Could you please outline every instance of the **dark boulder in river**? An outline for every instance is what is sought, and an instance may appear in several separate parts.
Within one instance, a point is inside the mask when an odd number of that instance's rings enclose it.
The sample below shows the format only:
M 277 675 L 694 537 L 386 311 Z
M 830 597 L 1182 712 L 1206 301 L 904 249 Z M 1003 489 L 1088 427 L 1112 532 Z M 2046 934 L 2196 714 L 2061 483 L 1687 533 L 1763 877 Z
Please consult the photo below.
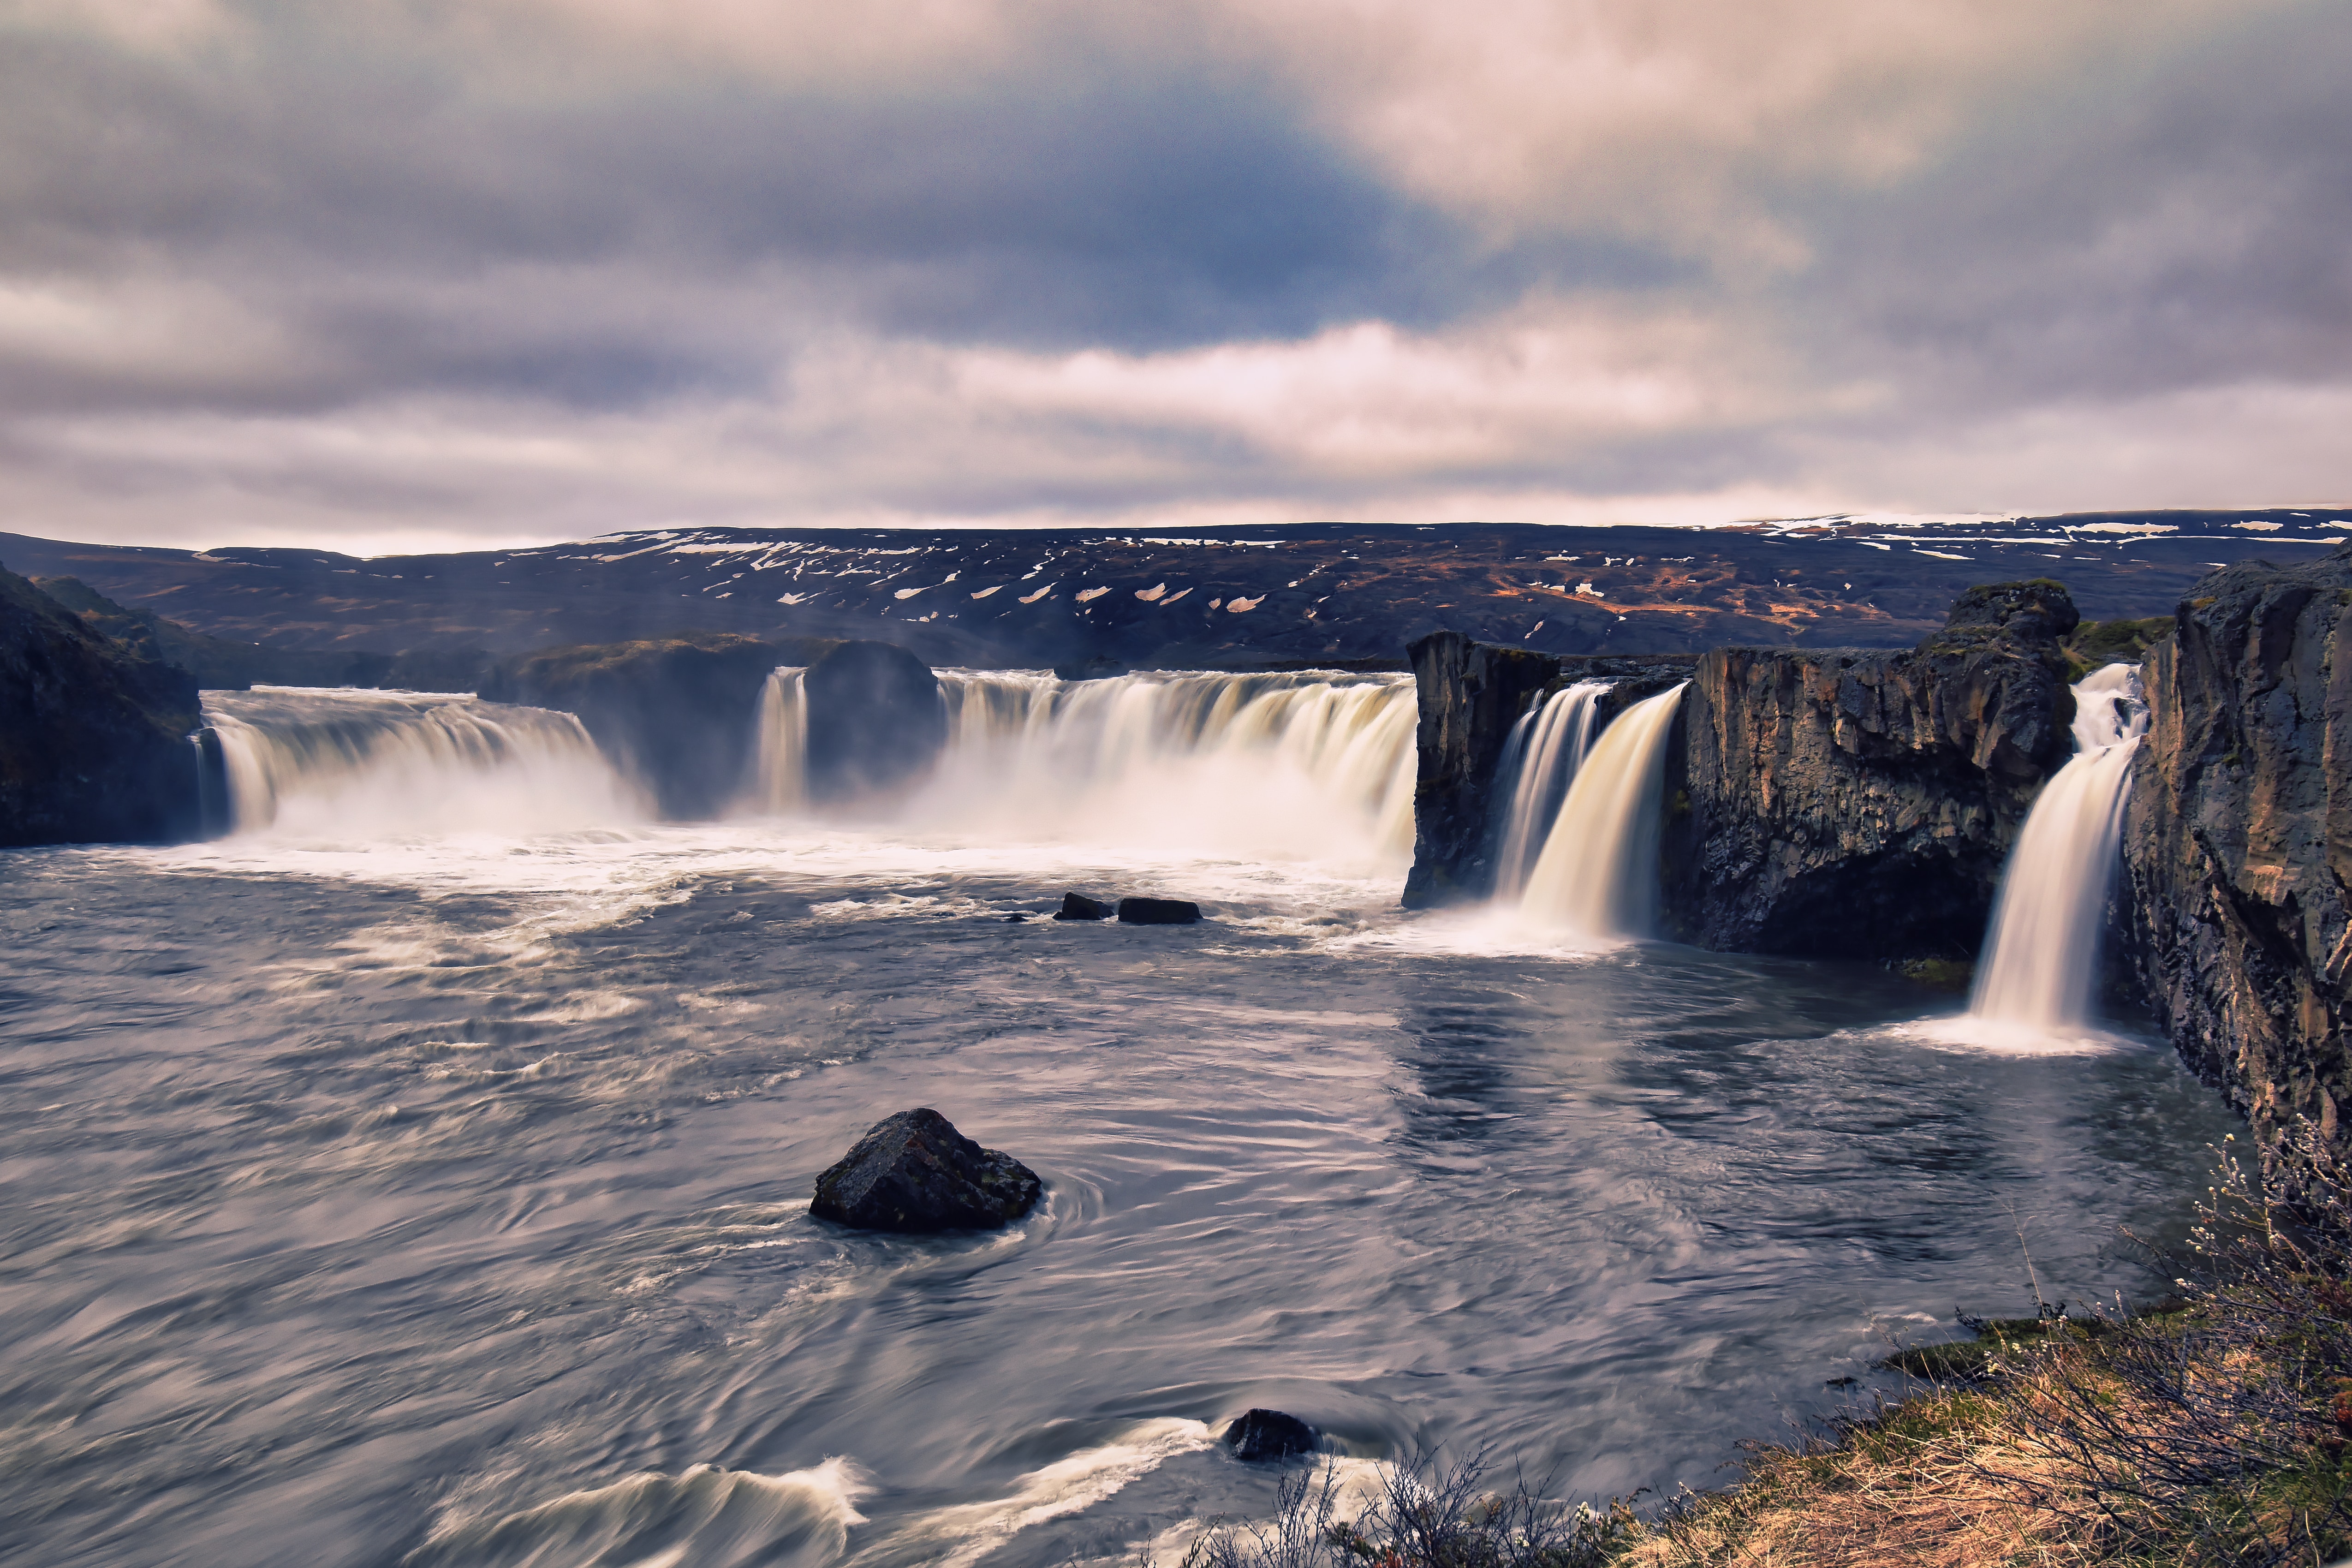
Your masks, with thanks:
M 2284 568 L 2245 563 L 2207 576 L 2179 607 L 2173 637 L 2147 649 L 2142 670 L 2150 710 L 2149 733 L 2136 755 L 2124 826 L 2125 900 L 2133 968 L 2186 1062 L 2250 1119 L 2266 1144 L 2296 1119 L 2308 1120 L 2341 1153 L 2351 1132 L 2352 1045 L 2346 1027 L 2352 995 L 2352 546 L 2310 563 Z
M 2073 706 L 2063 642 L 2079 620 L 2067 589 L 2052 581 L 1973 587 L 1956 601 L 1946 627 L 1908 651 L 1720 649 L 1702 655 L 1685 710 L 1685 744 L 1669 752 L 1662 869 L 1664 932 L 1716 950 L 1870 958 L 1973 957 L 1981 940 L 2002 869 L 2037 792 L 2070 754 Z
M 1164 925 L 1198 923 L 1202 917 L 1198 904 L 1193 901 L 1127 896 L 1119 900 L 1117 908 L 1117 918 L 1121 923 Z
M 1099 921 L 1111 918 L 1116 911 L 1113 906 L 1081 894 L 1066 891 L 1061 908 L 1053 918 L 1058 921 Z
M 1318 1436 L 1310 1425 L 1286 1413 L 1254 1407 L 1229 1425 L 1221 1438 L 1239 1459 L 1250 1461 L 1274 1460 L 1316 1450 Z
M 811 1213 L 856 1228 L 913 1234 L 1002 1226 L 1030 1212 L 1043 1193 L 1041 1179 L 1010 1154 L 984 1149 L 960 1132 L 935 1110 L 919 1109 L 893 1114 L 874 1125 L 842 1159 L 818 1177 Z
M 873 792 L 887 792 L 917 778 L 930 768 L 947 740 L 947 718 L 939 683 L 929 666 L 908 649 L 884 642 L 856 640 L 838 643 L 809 665 L 803 680 L 807 726 L 806 763 L 810 798 L 820 802 L 849 799 Z
M 75 842 L 155 842 L 195 837 L 205 826 L 201 793 L 205 754 L 189 738 L 202 721 L 195 681 L 187 674 L 100 632 L 15 574 L 0 569 L 0 846 Z

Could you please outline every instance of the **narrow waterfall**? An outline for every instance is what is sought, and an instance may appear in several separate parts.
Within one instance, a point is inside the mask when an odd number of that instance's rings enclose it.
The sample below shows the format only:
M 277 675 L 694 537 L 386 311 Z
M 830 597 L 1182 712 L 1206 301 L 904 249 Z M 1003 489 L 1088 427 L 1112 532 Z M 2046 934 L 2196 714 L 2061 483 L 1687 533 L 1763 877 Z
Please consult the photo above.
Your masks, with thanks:
M 1686 682 L 1630 707 L 1606 728 L 1575 775 L 1527 883 L 1519 908 L 1538 921 L 1591 937 L 1649 935 L 1654 927 L 1662 790 L 1666 748 Z
M 1567 793 L 1591 745 L 1599 699 L 1612 683 L 1587 679 L 1563 689 L 1517 721 L 1507 741 L 1497 770 L 1494 797 L 1507 802 L 1501 817 L 1496 857 L 1495 898 L 1508 904 L 1518 901 Z
M 2137 667 L 2115 663 L 2075 683 L 2074 754 L 2035 800 L 2003 876 L 1971 1005 L 1971 1017 L 2046 1029 L 2087 1022 L 2131 763 L 2148 720 Z
M 541 832 L 631 822 L 645 816 L 646 805 L 602 757 L 580 721 L 568 713 L 486 702 L 464 694 L 258 687 L 251 690 L 204 693 L 205 712 L 223 752 L 233 828 L 347 839 L 467 831 Z
M 772 815 L 791 815 L 804 811 L 808 804 L 806 754 L 808 723 L 803 682 L 803 668 L 778 668 L 769 677 L 763 688 L 758 712 L 753 779 L 748 807 Z
M 1307 672 L 1279 674 L 1148 673 L 1089 681 L 1066 681 L 1044 673 L 940 671 L 950 725 L 949 742 L 934 780 L 908 807 L 912 817 L 936 826 L 1046 841 L 1086 841 L 1401 869 L 1412 857 L 1416 701 L 1412 678 Z

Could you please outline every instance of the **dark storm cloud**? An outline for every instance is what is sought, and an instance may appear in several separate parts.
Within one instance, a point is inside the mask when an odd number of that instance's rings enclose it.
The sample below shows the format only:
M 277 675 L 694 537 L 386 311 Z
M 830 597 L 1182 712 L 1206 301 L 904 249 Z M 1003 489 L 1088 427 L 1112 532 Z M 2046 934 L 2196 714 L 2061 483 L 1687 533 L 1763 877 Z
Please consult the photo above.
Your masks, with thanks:
M 683 521 L 1048 520 L 1182 514 L 1709 518 L 1778 507 L 2204 503 L 2236 486 L 2252 500 L 2352 484 L 2324 434 L 2352 411 L 2352 168 L 2347 32 L 2325 5 L 1922 0 L 1897 17 L 1862 0 L 1700 1 L 1671 15 L 1612 0 L 1548 8 L 1479 0 L 1455 23 L 1318 0 L 1184 0 L 1146 15 L 1042 0 L 925 0 L 896 28 L 856 13 L 609 0 L 488 0 L 466 7 L 216 0 L 23 0 L 0 45 L 0 513 L 32 532 L 211 528 L 511 536 Z

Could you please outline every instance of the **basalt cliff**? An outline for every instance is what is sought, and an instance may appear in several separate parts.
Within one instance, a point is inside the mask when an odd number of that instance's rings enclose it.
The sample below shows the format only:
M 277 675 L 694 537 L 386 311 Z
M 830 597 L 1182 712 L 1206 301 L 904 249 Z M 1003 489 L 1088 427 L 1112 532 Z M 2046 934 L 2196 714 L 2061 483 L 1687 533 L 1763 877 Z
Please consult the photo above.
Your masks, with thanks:
M 204 829 L 203 790 L 206 755 L 191 739 L 201 721 L 195 681 L 184 673 L 100 633 L 15 574 L 0 571 L 0 845 L 164 841 L 195 837 Z
M 2307 1119 L 2340 1148 L 2352 1079 L 2345 1026 L 2347 982 L 2352 975 L 2352 546 L 2314 563 L 2282 568 L 2245 563 L 2206 577 L 2179 606 L 2173 637 L 2149 649 L 2143 668 L 2151 726 L 2136 759 L 2125 821 L 2124 858 L 2130 959 L 2157 1015 L 2190 1066 L 2248 1117 L 2266 1142 L 2295 1121 Z
M 2006 858 L 2040 785 L 2066 758 L 2072 710 L 2064 642 L 2079 617 L 2064 587 L 2034 581 L 1969 589 L 1951 609 L 1944 627 L 1905 651 L 1725 648 L 1682 659 L 1559 658 L 1437 633 L 1412 647 L 1421 704 L 1416 858 L 1404 900 L 1414 908 L 1483 898 L 1492 890 L 1498 765 L 1511 726 L 1547 694 L 1577 679 L 1614 679 L 1601 717 L 1682 680 L 1691 682 L 1667 753 L 1661 868 L 1664 934 L 1724 951 L 1874 957 L 1969 957 L 1980 941 Z
M 1720 649 L 1702 656 L 1685 707 L 1683 744 L 1669 751 L 1661 914 L 1665 935 L 1727 951 L 1877 958 L 1971 958 L 1981 941 L 2003 867 L 2039 787 L 2068 757 L 2073 704 L 2063 643 L 2079 621 L 2067 590 L 2053 582 L 1975 587 L 1959 596 L 1943 629 L 1905 651 Z

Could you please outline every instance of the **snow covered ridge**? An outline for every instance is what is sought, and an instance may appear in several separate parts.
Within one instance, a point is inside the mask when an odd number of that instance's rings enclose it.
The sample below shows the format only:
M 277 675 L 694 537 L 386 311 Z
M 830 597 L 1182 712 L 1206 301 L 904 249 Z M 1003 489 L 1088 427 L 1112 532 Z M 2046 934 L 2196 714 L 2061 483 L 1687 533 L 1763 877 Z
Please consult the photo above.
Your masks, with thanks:
M 1439 627 L 1548 653 L 1671 653 L 1724 646 L 1906 647 L 1937 626 L 1959 590 L 1986 582 L 2053 576 L 2096 618 L 2167 615 L 2215 564 L 2257 556 L 2283 565 L 2316 557 L 2352 534 L 2352 508 L 2250 511 L 2079 514 L 2061 517 L 1848 515 L 1740 521 L 1717 528 L 1307 524 L 1234 530 L 856 530 L 670 526 L 530 549 L 365 560 L 308 549 L 132 550 L 0 535 L 0 558 L 20 573 L 76 576 L 127 606 L 152 609 L 215 637 L 299 648 L 519 651 L 683 633 L 734 633 L 767 639 L 858 637 L 897 641 L 940 666 L 1031 668 L 1107 661 L 1138 668 L 1402 660 L 1406 643 Z

